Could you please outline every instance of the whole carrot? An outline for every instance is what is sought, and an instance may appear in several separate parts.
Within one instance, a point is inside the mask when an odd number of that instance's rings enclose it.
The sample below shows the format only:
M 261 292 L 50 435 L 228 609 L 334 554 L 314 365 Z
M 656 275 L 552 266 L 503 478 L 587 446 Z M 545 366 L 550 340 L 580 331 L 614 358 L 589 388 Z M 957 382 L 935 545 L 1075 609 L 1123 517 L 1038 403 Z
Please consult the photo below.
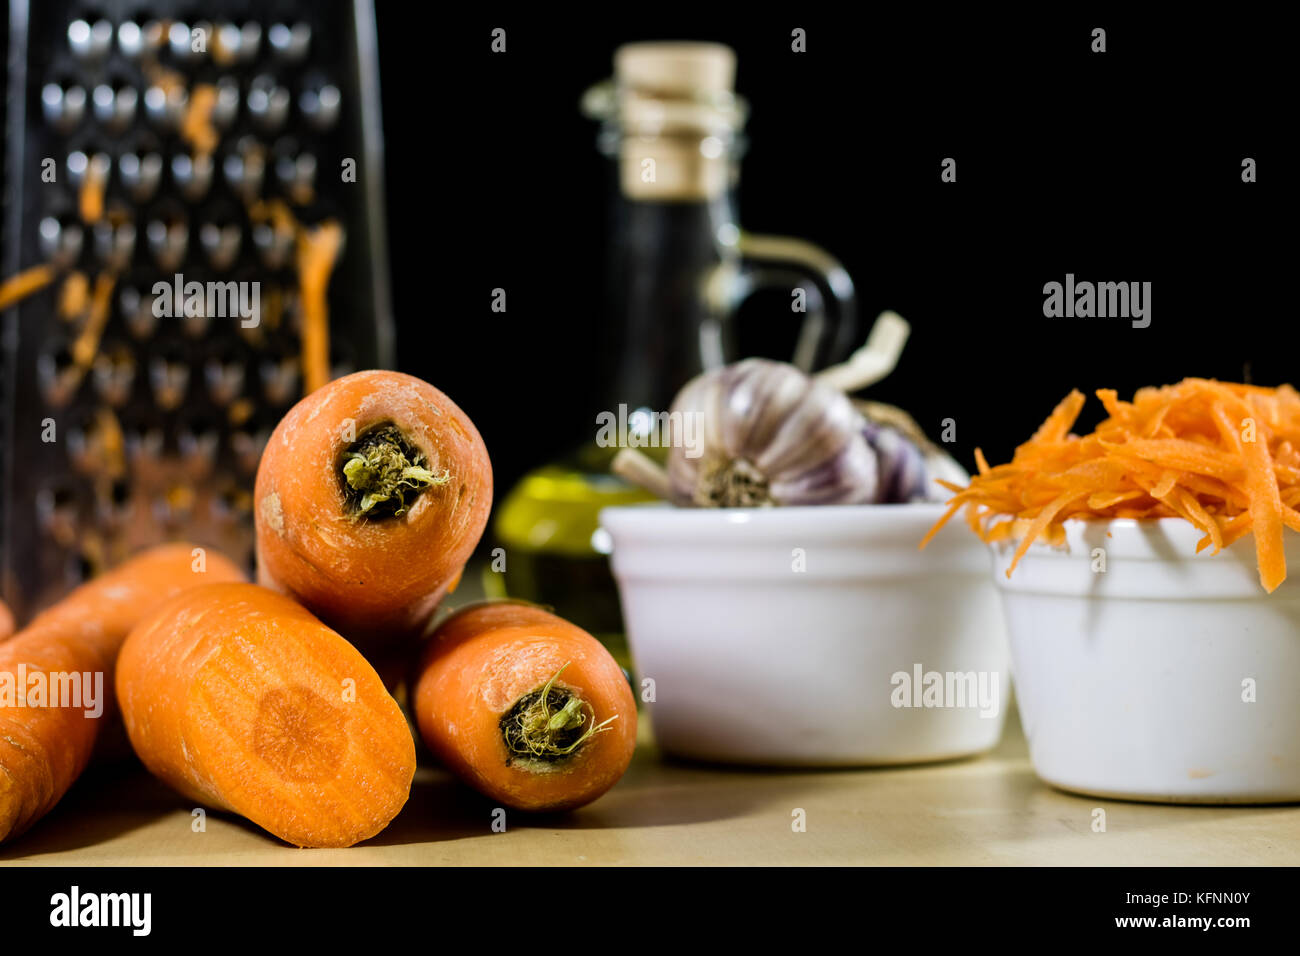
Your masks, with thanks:
M 0 842 L 21 832 L 49 811 L 67 791 L 88 762 L 105 717 L 113 714 L 113 668 L 120 648 L 130 629 L 158 602 L 203 582 L 238 580 L 243 577 L 235 565 L 215 552 L 202 552 L 182 543 L 152 548 L 77 590 L 38 616 L 26 628 L 0 646 Z
M 531 605 L 501 602 L 464 608 L 439 625 L 421 661 L 414 696 L 414 711 L 423 740 L 442 762 L 472 787 L 507 806 L 528 811 L 570 810 L 591 802 L 609 790 L 627 770 L 635 748 L 637 720 L 635 701 L 621 668 L 598 641 L 575 625 Z
M 150 771 L 193 801 L 240 814 L 289 843 L 306 847 L 345 847 L 375 835 L 394 818 L 408 798 L 416 764 L 412 734 L 403 714 L 359 651 L 290 598 L 253 584 L 225 583 L 193 589 L 159 606 L 133 631 L 122 649 L 117 668 L 117 693 L 131 745 Z
M 396 372 L 366 370 L 335 380 L 298 402 L 275 429 L 263 453 L 256 480 L 255 501 L 259 582 L 294 597 L 328 624 L 369 651 L 420 634 L 443 596 L 455 585 L 486 524 L 492 496 L 492 473 L 487 451 L 473 423 L 446 395 L 419 379 Z

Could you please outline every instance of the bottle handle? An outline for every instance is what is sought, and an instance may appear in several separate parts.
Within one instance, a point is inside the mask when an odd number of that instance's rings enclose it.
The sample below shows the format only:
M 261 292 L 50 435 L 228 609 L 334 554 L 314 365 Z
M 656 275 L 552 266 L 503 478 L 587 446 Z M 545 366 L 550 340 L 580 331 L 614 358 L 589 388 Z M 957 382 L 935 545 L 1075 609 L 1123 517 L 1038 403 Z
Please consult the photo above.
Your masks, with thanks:
M 856 297 L 853 283 L 847 271 L 831 254 L 810 242 L 797 238 L 746 233 L 742 230 L 735 235 L 734 247 L 740 262 L 724 263 L 711 279 L 709 293 L 716 314 L 728 322 L 744 300 L 760 289 L 785 287 L 794 290 L 811 279 L 815 289 L 805 290 L 805 300 L 814 299 L 805 313 L 791 362 L 805 372 L 811 373 L 844 357 L 853 345 L 857 332 Z M 725 364 L 724 332 L 720 323 L 706 331 L 706 340 L 702 344 L 707 364 Z

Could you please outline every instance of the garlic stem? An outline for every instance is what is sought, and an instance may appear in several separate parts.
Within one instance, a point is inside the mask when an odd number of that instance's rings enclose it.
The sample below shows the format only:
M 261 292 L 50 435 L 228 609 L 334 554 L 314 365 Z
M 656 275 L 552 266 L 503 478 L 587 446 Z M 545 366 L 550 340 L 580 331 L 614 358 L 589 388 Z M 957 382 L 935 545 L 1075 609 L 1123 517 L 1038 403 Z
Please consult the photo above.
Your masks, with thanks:
M 628 447 L 619 451 L 611 463 L 611 471 L 633 484 L 638 486 L 665 500 L 671 500 L 670 484 L 667 472 L 657 463 L 639 451 Z
M 910 325 L 895 312 L 885 311 L 877 317 L 866 342 L 843 363 L 828 368 L 816 374 L 814 378 L 843 392 L 850 393 L 875 383 L 889 375 L 895 368 L 910 332 Z

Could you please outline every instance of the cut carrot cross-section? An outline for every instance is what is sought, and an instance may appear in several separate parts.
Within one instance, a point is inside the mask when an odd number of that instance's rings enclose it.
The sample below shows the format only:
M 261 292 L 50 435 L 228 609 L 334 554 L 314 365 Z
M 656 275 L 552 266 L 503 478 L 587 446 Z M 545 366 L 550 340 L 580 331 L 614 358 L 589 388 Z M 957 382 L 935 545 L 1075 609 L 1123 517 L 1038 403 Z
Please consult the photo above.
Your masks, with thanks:
M 132 745 L 150 771 L 184 795 L 200 803 L 238 813 L 291 844 L 307 847 L 344 847 L 372 837 L 389 824 L 408 799 L 415 768 L 414 740 L 407 722 L 375 671 L 354 647 L 291 599 L 252 584 L 216 584 L 199 588 L 161 606 L 130 634 L 118 662 L 117 684 L 122 713 Z

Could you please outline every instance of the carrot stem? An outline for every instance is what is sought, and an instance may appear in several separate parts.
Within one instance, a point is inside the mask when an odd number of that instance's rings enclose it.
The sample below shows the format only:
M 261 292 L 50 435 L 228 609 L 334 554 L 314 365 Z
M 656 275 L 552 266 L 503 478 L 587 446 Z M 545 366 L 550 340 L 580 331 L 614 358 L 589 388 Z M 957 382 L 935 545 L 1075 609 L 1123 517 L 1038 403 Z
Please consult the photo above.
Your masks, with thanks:
M 563 730 L 573 729 L 581 725 L 583 721 L 581 710 L 583 703 L 579 698 L 571 698 L 560 711 L 551 717 L 547 724 L 547 730 L 552 733 Z
M 569 739 L 572 733 L 586 722 L 585 709 L 592 709 L 589 703 L 566 689 L 555 687 L 555 683 L 570 662 L 566 662 L 541 689 L 521 698 L 502 721 L 502 733 L 508 749 L 514 754 L 545 760 L 552 760 L 573 754 L 595 735 L 609 729 L 608 725 L 617 718 L 615 714 L 598 724 L 591 725 L 576 739 Z M 557 695 L 558 708 L 553 714 L 550 707 L 552 695 Z
M 356 494 L 355 508 L 358 516 L 378 515 L 377 506 L 397 500 L 390 514 L 398 517 L 408 509 L 406 498 L 408 492 L 417 493 L 427 487 L 444 484 L 450 480 L 449 471 L 437 476 L 423 465 L 423 458 L 404 440 L 396 426 L 387 426 L 366 437 L 352 450 L 342 467 L 342 474 L 348 488 Z

